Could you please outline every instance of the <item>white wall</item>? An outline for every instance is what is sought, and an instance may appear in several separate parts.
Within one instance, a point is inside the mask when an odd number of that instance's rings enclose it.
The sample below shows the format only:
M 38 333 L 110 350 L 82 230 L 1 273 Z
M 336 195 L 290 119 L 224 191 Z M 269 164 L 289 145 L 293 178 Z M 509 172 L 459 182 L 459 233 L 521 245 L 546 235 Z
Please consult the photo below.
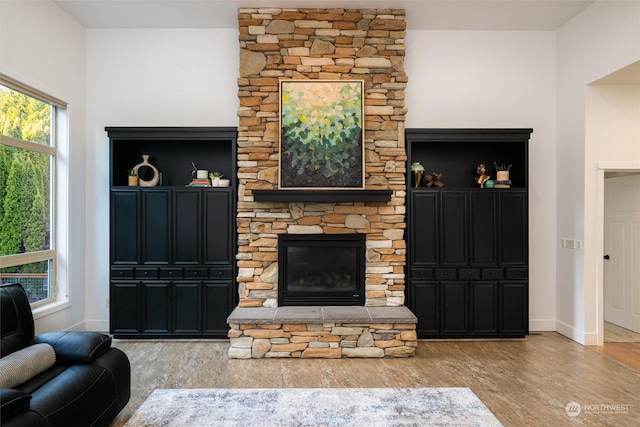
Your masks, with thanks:
M 58 158 L 63 172 L 71 165 L 68 180 L 65 172 L 58 178 L 59 224 L 69 224 L 69 228 L 57 229 L 58 243 L 64 253 L 58 260 L 57 270 L 61 288 L 64 292 L 69 291 L 69 303 L 56 306 L 55 310 L 36 311 L 36 332 L 61 329 L 84 329 L 85 309 L 85 242 L 84 238 L 85 224 L 84 171 L 79 165 L 84 165 L 85 141 L 85 101 L 84 97 L 85 81 L 84 29 L 50 1 L 18 2 L 1 1 L 0 6 L 0 72 L 68 103 L 67 113 L 69 128 L 69 138 L 60 142 L 61 150 L 69 153 Z
M 585 163 L 585 85 L 640 58 L 638 0 L 596 3 L 557 32 L 449 31 L 407 31 L 406 70 L 410 82 L 407 92 L 407 127 L 530 127 L 534 129 L 530 146 L 530 196 L 531 330 L 549 330 L 557 314 L 557 329 L 583 343 L 594 330 L 596 321 L 587 320 L 595 310 L 595 287 L 585 282 L 585 257 L 594 258 L 593 244 L 584 231 L 595 229 L 595 207 L 590 199 L 595 183 L 591 178 L 585 181 L 585 171 L 593 168 Z M 73 178 L 69 190 L 69 203 L 71 250 L 68 262 L 72 279 L 72 307 L 47 318 L 46 329 L 75 327 L 85 318 L 87 329 L 108 329 L 108 309 L 104 306 L 108 293 L 108 142 L 104 126 L 235 126 L 237 122 L 237 79 L 238 30 L 83 30 L 50 2 L 2 2 L 1 71 L 69 102 L 71 162 Z M 558 236 L 585 239 L 585 252 L 558 250 Z M 615 149 L 610 153 L 613 161 L 623 158 L 624 154 Z M 85 68 L 86 66 L 86 118 L 85 113 Z M 51 69 L 43 73 L 43 63 Z
M 531 329 L 548 330 L 555 326 L 554 281 L 555 266 L 553 253 L 547 249 L 554 239 L 554 178 L 548 167 L 554 163 L 554 32 L 472 32 L 410 31 L 407 37 L 406 70 L 410 80 L 407 95 L 408 127 L 534 127 L 530 151 L 531 189 L 530 223 L 537 231 L 531 243 Z M 87 239 L 93 246 L 87 268 L 88 282 L 93 283 L 88 300 L 88 325 L 106 330 L 108 314 L 104 301 L 108 294 L 108 143 L 104 126 L 199 125 L 237 126 L 237 30 L 88 30 L 87 35 L 87 138 L 91 147 L 87 154 L 87 196 L 94 206 L 89 210 Z
M 192 29 L 126 30 L 87 30 L 87 117 L 86 128 L 87 152 L 85 170 L 86 174 L 87 220 L 87 284 L 87 325 L 89 329 L 108 330 L 108 310 L 104 304 L 109 292 L 109 145 L 104 126 L 237 126 L 238 103 L 237 90 L 239 47 L 237 30 Z
M 557 217 L 558 243 L 560 237 L 576 238 L 584 241 L 584 250 L 558 249 L 557 294 L 558 331 L 584 344 L 597 344 L 597 309 L 598 303 L 597 284 L 597 206 L 596 195 L 598 191 L 597 162 L 603 161 L 605 155 L 608 162 L 629 162 L 629 145 L 621 141 L 607 141 L 603 148 L 592 150 L 588 148 L 585 134 L 586 122 L 585 114 L 588 84 L 640 59 L 640 1 L 597 2 L 557 31 L 557 86 L 558 90 L 557 111 L 557 176 L 558 180 L 557 201 Z M 600 139 L 594 146 L 602 144 Z
M 555 32 L 469 31 L 408 31 L 405 67 L 409 79 L 406 100 L 408 110 L 406 127 L 533 128 L 529 149 L 529 180 L 530 184 L 529 207 L 530 243 L 530 330 L 555 330 L 555 192 L 556 187 L 555 164 Z

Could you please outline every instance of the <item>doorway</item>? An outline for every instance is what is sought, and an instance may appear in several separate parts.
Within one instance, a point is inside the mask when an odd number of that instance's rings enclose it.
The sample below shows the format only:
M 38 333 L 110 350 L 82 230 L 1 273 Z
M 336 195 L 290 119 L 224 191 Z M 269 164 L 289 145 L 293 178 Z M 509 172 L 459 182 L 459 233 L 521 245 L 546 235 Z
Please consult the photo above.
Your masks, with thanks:
M 604 172 L 604 202 L 603 291 L 604 343 L 623 342 L 640 342 L 640 172 Z

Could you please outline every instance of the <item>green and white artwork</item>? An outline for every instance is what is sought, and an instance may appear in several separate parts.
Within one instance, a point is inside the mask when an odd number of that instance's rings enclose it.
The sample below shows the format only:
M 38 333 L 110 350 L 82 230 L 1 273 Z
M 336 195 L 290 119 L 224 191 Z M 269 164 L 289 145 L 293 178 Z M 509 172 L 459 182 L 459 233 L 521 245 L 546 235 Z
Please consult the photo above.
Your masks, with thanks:
M 343 80 L 281 80 L 280 88 L 280 188 L 291 189 L 299 188 L 312 189 L 364 189 L 364 162 L 363 81 Z

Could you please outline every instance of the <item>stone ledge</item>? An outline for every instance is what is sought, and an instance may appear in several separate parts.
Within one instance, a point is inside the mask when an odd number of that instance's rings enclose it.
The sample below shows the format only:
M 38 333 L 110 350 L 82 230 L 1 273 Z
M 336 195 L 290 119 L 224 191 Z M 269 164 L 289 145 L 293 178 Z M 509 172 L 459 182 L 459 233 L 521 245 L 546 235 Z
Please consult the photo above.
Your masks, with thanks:
M 386 307 L 340 306 L 288 306 L 275 308 L 257 307 L 236 307 L 227 319 L 227 324 L 276 324 L 293 323 L 316 324 L 332 323 L 367 324 L 390 323 L 417 323 L 417 318 L 406 306 Z

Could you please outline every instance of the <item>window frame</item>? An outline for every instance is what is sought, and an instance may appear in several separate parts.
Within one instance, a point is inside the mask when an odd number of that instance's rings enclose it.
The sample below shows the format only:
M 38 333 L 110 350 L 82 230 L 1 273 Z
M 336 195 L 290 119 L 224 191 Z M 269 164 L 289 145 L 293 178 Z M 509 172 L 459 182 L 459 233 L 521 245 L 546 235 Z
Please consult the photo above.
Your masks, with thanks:
M 67 103 L 20 82 L 0 72 L 0 84 L 5 87 L 36 99 L 49 105 L 51 109 L 50 124 L 51 128 L 49 144 L 47 145 L 28 141 L 0 134 L 0 144 L 7 146 L 51 156 L 50 169 L 50 209 L 49 216 L 51 237 L 49 249 L 25 253 L 0 256 L 0 268 L 10 267 L 44 261 L 49 262 L 49 275 L 50 297 L 31 303 L 32 308 L 41 310 L 58 303 L 68 301 L 68 292 L 64 292 L 65 300 L 60 300 L 61 290 L 61 277 L 58 270 L 59 248 L 58 232 L 60 228 L 57 212 L 60 208 L 58 194 L 58 181 L 60 149 L 60 140 L 69 131 L 63 128 L 61 120 L 66 117 Z

